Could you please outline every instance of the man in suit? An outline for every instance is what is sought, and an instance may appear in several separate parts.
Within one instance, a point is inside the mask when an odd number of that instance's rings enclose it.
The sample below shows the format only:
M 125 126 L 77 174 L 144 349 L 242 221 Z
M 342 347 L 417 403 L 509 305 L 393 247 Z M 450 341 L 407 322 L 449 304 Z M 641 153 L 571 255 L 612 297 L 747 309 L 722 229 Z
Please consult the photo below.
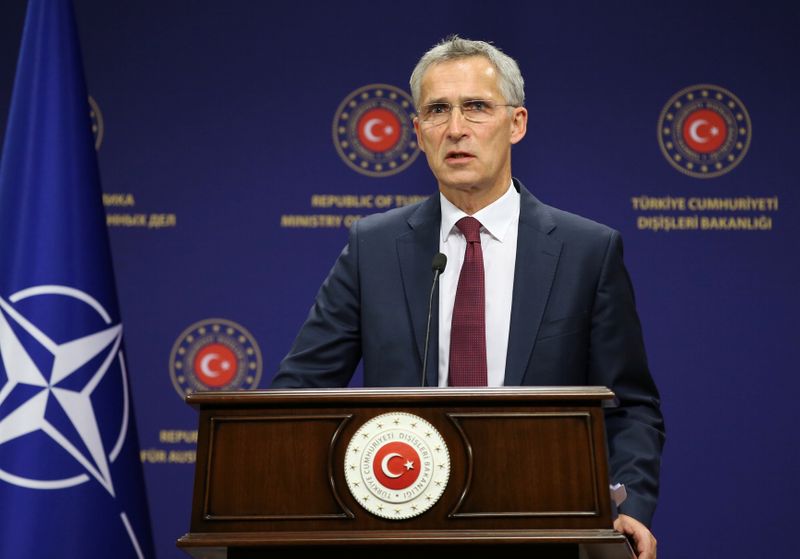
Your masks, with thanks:
M 438 183 L 440 194 L 418 204 L 363 218 L 351 228 L 349 241 L 320 290 L 308 318 L 274 380 L 272 387 L 346 387 L 359 361 L 363 358 L 365 386 L 420 386 L 433 258 L 440 250 L 449 259 L 438 290 L 425 383 L 430 386 L 603 385 L 615 391 L 619 405 L 606 413 L 612 481 L 626 484 L 628 493 L 614 527 L 632 538 L 640 559 L 654 559 L 657 545 L 649 529 L 657 498 L 659 469 L 664 432 L 658 392 L 650 375 L 630 281 L 623 263 L 620 234 L 607 227 L 542 204 L 511 174 L 511 146 L 524 138 L 527 124 L 523 80 L 515 61 L 488 43 L 449 37 L 423 56 L 411 76 L 411 88 L 418 115 L 414 122 L 419 144 Z

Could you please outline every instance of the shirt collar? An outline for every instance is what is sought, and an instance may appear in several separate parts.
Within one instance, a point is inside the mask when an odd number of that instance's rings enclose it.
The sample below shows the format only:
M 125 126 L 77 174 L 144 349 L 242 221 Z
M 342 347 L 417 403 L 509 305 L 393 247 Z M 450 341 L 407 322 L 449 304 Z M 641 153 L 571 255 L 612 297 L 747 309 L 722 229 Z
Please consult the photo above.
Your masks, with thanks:
M 519 217 L 520 203 L 520 195 L 511 182 L 506 192 L 497 200 L 473 214 L 487 232 L 498 241 L 502 242 L 510 226 Z M 444 195 L 440 193 L 441 211 L 441 241 L 446 243 L 450 235 L 458 229 L 455 225 L 458 220 L 468 215 L 449 201 Z

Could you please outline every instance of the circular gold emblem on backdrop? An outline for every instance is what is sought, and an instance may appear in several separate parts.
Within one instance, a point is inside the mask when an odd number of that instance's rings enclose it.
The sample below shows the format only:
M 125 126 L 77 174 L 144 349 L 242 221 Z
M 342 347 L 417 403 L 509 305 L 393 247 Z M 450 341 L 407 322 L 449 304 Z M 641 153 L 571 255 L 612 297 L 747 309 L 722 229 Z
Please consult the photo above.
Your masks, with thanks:
M 253 336 L 242 326 L 229 320 L 216 318 L 203 320 L 193 324 L 181 333 L 173 346 L 169 363 L 170 373 L 174 387 L 181 397 L 193 392 L 221 390 L 252 389 L 257 387 L 262 373 L 262 359 L 260 350 Z
M 95 150 L 98 152 L 102 144 L 104 132 L 104 123 L 102 113 L 95 99 L 91 96 L 89 96 L 88 100 L 90 107 L 90 118 L 92 125 L 92 130 L 95 141 Z
M 674 95 L 663 108 L 658 121 L 658 140 L 662 152 L 672 166 L 683 173 L 696 178 L 708 178 L 717 177 L 730 171 L 740 163 L 749 148 L 752 135 L 752 128 L 749 114 L 740 100 L 728 90 L 715 85 L 701 84 L 685 88 Z
M 333 120 L 333 140 L 337 151 L 344 162 L 355 171 L 371 177 L 381 177 L 393 175 L 407 168 L 418 156 L 419 152 L 413 127 L 414 108 L 412 99 L 406 92 L 394 86 L 383 84 L 373 84 L 359 88 L 347 96 L 338 107 Z
M 430 423 L 418 416 L 406 413 L 397 412 L 379 415 L 368 421 L 358 429 L 348 444 L 345 459 L 345 477 L 352 495 L 366 510 L 377 516 L 388 519 L 407 519 L 423 513 L 436 503 L 444 491 L 450 475 L 450 461 L 448 449 L 441 435 Z

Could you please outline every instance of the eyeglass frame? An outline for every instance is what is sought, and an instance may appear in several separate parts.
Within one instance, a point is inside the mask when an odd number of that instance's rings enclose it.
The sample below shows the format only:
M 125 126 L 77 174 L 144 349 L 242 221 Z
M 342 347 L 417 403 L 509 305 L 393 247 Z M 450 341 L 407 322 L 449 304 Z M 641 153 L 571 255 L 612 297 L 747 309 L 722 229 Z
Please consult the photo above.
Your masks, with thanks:
M 508 107 L 519 108 L 521 105 L 496 103 L 490 99 L 469 99 L 456 104 L 444 101 L 429 103 L 418 108 L 418 116 L 421 123 L 426 124 L 430 124 L 436 126 L 447 123 L 452 117 L 454 107 L 458 107 L 464 119 L 475 124 L 482 124 L 490 121 L 495 116 L 493 115 L 485 121 L 476 121 L 471 119 L 467 114 L 471 111 L 464 112 L 464 105 L 468 103 L 482 102 L 491 105 L 492 109 L 499 107 Z M 447 119 L 439 123 L 432 124 L 422 116 L 422 109 L 435 105 L 440 105 L 448 107 L 447 115 Z

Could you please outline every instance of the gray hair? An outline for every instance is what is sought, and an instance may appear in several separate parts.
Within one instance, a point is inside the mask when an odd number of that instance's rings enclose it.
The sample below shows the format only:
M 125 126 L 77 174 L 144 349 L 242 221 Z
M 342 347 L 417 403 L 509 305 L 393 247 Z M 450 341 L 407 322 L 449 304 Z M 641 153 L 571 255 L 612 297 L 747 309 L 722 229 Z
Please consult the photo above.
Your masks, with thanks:
M 524 81 L 517 62 L 496 47 L 484 41 L 478 41 L 463 39 L 456 35 L 451 35 L 441 41 L 423 55 L 412 72 L 410 80 L 410 87 L 414 103 L 418 108 L 421 98 L 421 85 L 422 79 L 427 70 L 433 65 L 447 61 L 476 56 L 481 56 L 487 59 L 496 68 L 499 78 L 499 88 L 508 103 L 517 106 L 523 106 L 525 98 L 524 89 Z

